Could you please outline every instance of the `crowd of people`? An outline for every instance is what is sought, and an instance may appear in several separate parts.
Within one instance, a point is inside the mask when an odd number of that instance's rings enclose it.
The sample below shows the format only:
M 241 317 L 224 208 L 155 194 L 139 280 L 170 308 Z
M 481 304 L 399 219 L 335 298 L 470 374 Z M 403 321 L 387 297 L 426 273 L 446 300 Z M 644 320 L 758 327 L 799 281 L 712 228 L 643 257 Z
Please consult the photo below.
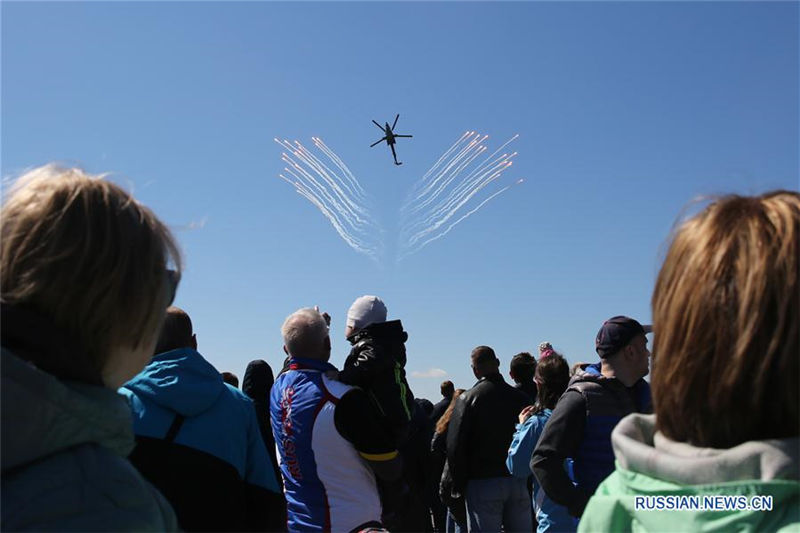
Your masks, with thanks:
M 341 370 L 331 364 L 330 314 L 303 307 L 289 314 L 281 327 L 285 360 L 277 375 L 263 359 L 250 362 L 242 379 L 216 368 L 202 355 L 189 313 L 173 305 L 183 263 L 174 236 L 152 212 L 117 185 L 81 171 L 49 165 L 19 177 L 3 202 L 0 250 L 2 367 L 0 451 L 2 455 L 1 530 L 15 530 L 528 532 L 535 531 L 775 531 L 800 529 L 800 283 L 800 193 L 785 191 L 721 197 L 675 228 L 652 294 L 652 326 L 618 314 L 601 323 L 595 341 L 597 361 L 573 365 L 548 342 L 539 343 L 537 356 L 522 351 L 509 359 L 507 383 L 500 359 L 490 346 L 480 345 L 464 356 L 477 382 L 461 389 L 445 380 L 438 403 L 415 397 L 406 378 L 406 332 L 400 319 L 389 320 L 387 305 L 376 295 L 359 296 L 347 311 L 345 337 L 352 347 Z

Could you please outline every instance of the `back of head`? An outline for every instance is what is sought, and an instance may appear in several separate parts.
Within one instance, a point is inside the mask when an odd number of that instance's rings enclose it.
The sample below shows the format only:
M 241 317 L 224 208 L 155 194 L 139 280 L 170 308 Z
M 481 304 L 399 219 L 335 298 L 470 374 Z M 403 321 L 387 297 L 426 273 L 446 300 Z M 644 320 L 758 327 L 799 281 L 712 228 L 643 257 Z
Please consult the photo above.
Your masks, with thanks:
M 476 376 L 480 378 L 486 375 L 498 372 L 499 366 L 499 361 L 497 358 L 493 349 L 487 346 L 479 346 L 474 348 L 471 354 L 471 362 L 473 370 Z
M 346 326 L 354 331 L 363 329 L 371 324 L 385 322 L 387 317 L 387 309 L 383 301 L 376 296 L 370 295 L 365 295 L 356 299 L 348 310 Z
M 520 383 L 526 383 L 532 381 L 537 367 L 536 359 L 529 352 L 521 352 L 512 357 L 510 364 L 510 372 L 515 382 Z
M 300 357 L 327 361 L 330 354 L 330 343 L 328 339 L 328 326 L 323 316 L 313 308 L 304 308 L 295 312 L 286 319 L 281 329 L 284 345 L 287 352 L 291 357 Z
M 239 380 L 237 376 L 233 373 L 225 371 L 221 373 L 222 379 L 225 383 L 234 387 L 234 388 L 238 388 L 239 384 Z
M 747 441 L 799 436 L 800 432 L 800 399 L 797 388 L 800 311 L 798 277 L 800 258 L 800 195 L 794 192 L 777 191 L 754 197 L 728 196 L 720 199 L 686 222 L 675 233 L 657 280 L 652 300 L 654 332 L 652 387 L 658 428 L 669 438 L 699 446 L 728 448 Z
M 166 267 L 171 260 L 180 272 L 180 254 L 170 231 L 148 208 L 140 204 L 118 186 L 99 177 L 89 175 L 78 169 L 66 169 L 48 165 L 29 172 L 20 178 L 11 190 L 3 207 L 0 246 L 0 290 L 5 305 L 29 307 L 51 320 L 55 326 L 75 340 L 87 354 L 95 372 L 103 369 L 111 352 L 119 348 L 152 350 L 165 307 L 174 294 L 174 285 Z
M 454 385 L 452 381 L 448 380 L 442 382 L 440 386 L 440 392 L 444 398 L 450 398 L 454 392 Z
M 242 391 L 255 401 L 269 402 L 269 392 L 274 382 L 274 374 L 269 364 L 263 360 L 253 360 L 248 363 L 242 382 Z
M 556 404 L 568 385 L 570 377 L 570 369 L 568 364 L 564 357 L 554 351 L 546 357 L 540 359 L 535 372 L 535 380 L 538 387 L 537 406 L 542 409 L 554 409 Z
M 194 348 L 193 337 L 193 328 L 191 320 L 188 314 L 183 310 L 174 306 L 170 306 L 167 310 L 162 327 L 158 342 L 154 352 L 156 354 L 162 353 L 177 349 L 186 348 Z

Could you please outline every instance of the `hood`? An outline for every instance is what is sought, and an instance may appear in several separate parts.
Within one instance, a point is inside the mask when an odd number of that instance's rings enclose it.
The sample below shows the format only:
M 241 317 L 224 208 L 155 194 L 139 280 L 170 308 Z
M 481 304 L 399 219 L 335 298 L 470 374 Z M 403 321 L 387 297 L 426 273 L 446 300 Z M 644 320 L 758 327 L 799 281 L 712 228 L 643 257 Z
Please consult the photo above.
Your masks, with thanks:
M 729 449 L 700 448 L 672 441 L 655 431 L 655 416 L 634 414 L 624 418 L 613 431 L 612 439 L 618 466 L 616 472 L 600 485 L 585 511 L 580 524 L 588 530 L 630 530 L 633 524 L 643 531 L 775 531 L 800 520 L 800 485 L 798 481 L 798 438 L 779 440 L 747 442 Z M 772 496 L 774 509 L 768 512 L 748 510 L 706 512 L 698 510 L 643 511 L 635 508 L 635 497 L 651 498 L 665 495 L 676 497 L 729 496 Z
M 755 441 L 747 442 L 729 449 L 699 448 L 686 443 L 672 441 L 655 429 L 655 415 L 631 415 L 622 420 L 612 433 L 612 442 L 617 460 L 622 468 L 646 474 L 653 477 L 681 485 L 697 485 L 707 483 L 711 480 L 718 482 L 732 482 L 748 480 L 770 481 L 778 479 L 799 481 L 800 475 L 797 466 L 800 462 L 800 438 Z
M 400 320 L 391 321 L 372 324 L 360 330 L 347 339 L 352 345 L 364 339 L 370 339 L 377 343 L 390 345 L 395 344 L 401 344 L 407 341 L 408 335 L 403 329 L 402 324 Z
M 190 348 L 181 348 L 156 355 L 141 373 L 123 386 L 140 397 L 167 409 L 174 411 L 188 417 L 197 416 L 213 406 L 226 387 L 218 370 L 201 356 L 198 352 Z
M 38 368 L 60 379 L 87 383 L 91 385 L 103 386 L 100 370 L 76 337 L 63 329 L 55 326 L 51 318 L 29 306 L 23 305 L 11 305 L 4 302 L 0 304 L 0 330 L 2 330 L 2 345 L 20 358 L 31 362 Z
M 0 388 L 0 418 L 1 422 L 0 443 L 2 471 L 21 466 L 41 458 L 81 444 L 93 443 L 102 446 L 123 457 L 128 455 L 134 447 L 134 440 L 130 410 L 123 397 L 114 391 L 103 387 L 76 382 L 62 381 L 14 355 L 10 350 L 2 349 L 2 384 Z
M 242 383 L 242 391 L 249 397 L 256 402 L 269 403 L 269 398 L 270 390 L 274 382 L 273 372 L 269 364 L 263 360 L 254 360 L 249 363 L 245 372 Z

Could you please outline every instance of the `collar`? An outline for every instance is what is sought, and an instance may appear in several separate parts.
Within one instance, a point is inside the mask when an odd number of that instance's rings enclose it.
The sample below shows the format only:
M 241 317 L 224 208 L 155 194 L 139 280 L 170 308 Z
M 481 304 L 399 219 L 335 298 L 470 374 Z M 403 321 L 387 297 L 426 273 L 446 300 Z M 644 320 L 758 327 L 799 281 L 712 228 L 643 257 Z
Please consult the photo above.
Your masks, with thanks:
M 331 370 L 336 371 L 336 367 L 326 361 L 322 361 L 314 359 L 295 357 L 289 359 L 288 364 L 288 370 L 315 370 L 323 372 Z
M 617 461 L 622 468 L 681 485 L 692 485 L 749 480 L 769 481 L 779 479 L 798 480 L 798 474 L 796 466 L 800 458 L 800 439 L 796 438 L 755 441 L 749 441 L 727 449 L 706 448 L 693 446 L 687 443 L 673 441 L 656 430 L 656 416 L 635 414 L 622 419 L 613 431 L 611 439 Z
M 40 369 L 59 378 L 102 386 L 101 372 L 96 363 L 84 349 L 76 336 L 56 326 L 52 319 L 31 306 L 1 302 L 0 307 L 0 329 L 2 329 L 2 345 L 19 357 L 33 364 Z
M 505 381 L 500 373 L 496 372 L 484 376 L 477 382 L 480 383 L 486 381 L 494 383 L 505 383 Z

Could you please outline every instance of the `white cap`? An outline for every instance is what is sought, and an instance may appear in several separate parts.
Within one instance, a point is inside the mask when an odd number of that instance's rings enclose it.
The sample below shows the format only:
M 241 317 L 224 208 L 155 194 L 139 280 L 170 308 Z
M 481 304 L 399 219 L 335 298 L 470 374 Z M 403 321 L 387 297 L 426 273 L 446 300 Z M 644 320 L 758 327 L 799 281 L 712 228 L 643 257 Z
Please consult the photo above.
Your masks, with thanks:
M 376 296 L 370 295 L 366 295 L 360 297 L 355 300 L 348 311 L 346 325 L 357 330 L 363 329 L 369 325 L 375 323 L 386 322 L 387 310 L 385 305 L 381 299 Z

